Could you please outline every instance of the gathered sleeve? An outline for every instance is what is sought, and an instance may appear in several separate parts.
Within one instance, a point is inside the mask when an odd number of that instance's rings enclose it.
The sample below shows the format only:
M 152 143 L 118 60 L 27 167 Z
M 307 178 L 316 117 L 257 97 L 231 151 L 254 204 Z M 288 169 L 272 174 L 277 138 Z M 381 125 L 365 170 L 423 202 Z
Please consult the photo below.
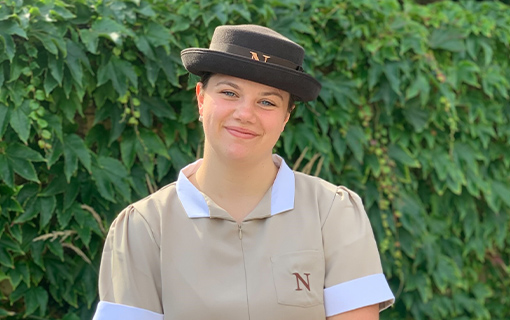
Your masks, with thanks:
M 93 320 L 122 319 L 163 320 L 160 260 L 160 248 L 155 238 L 154 233 L 146 219 L 133 206 L 129 206 L 119 214 L 110 227 L 103 251 L 99 276 L 99 289 L 100 301 Z
M 378 303 L 380 310 L 384 310 L 393 304 L 395 299 L 383 273 L 379 254 L 371 226 L 360 197 L 352 191 L 344 187 L 338 187 L 337 191 L 328 214 L 325 218 L 322 225 L 323 243 L 326 266 L 324 300 L 326 315 L 330 316 Z

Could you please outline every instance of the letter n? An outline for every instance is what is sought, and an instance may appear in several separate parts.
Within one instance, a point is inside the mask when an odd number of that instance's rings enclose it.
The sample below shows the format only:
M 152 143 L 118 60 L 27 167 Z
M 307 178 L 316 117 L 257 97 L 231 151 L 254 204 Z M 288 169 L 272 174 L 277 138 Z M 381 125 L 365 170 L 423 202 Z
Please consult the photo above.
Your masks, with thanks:
M 303 274 L 307 277 L 306 282 L 301 275 L 298 273 L 294 273 L 292 274 L 296 277 L 297 287 L 296 291 L 302 291 L 302 289 L 300 287 L 300 282 L 305 286 L 308 291 L 310 291 L 310 287 L 309 278 L 310 273 L 305 273 Z

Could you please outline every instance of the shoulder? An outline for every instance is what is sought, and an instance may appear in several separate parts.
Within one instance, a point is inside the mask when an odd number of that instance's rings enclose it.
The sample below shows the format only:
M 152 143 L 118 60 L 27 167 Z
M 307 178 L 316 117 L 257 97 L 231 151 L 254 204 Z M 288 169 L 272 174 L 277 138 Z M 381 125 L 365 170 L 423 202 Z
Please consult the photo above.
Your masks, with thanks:
M 171 182 L 173 183 L 168 184 L 157 191 L 151 194 L 144 198 L 139 200 L 131 205 L 138 210 L 141 214 L 145 216 L 158 214 L 164 206 L 168 205 L 169 201 L 172 201 L 174 197 L 177 197 L 176 182 Z
M 356 192 L 342 185 L 336 185 L 321 178 L 298 172 L 295 172 L 296 188 L 296 199 L 305 198 L 309 199 L 313 198 L 317 203 L 323 222 L 332 211 L 338 212 L 350 208 L 354 207 L 355 209 L 363 211 L 363 206 L 361 198 Z
M 175 182 L 167 185 L 152 194 L 129 205 L 125 209 L 121 211 L 113 222 L 110 228 L 110 234 L 117 233 L 121 230 L 131 230 L 130 233 L 139 235 L 140 237 L 142 233 L 148 235 L 159 247 L 160 239 L 161 214 L 168 211 L 164 209 L 173 199 L 171 198 L 176 197 Z

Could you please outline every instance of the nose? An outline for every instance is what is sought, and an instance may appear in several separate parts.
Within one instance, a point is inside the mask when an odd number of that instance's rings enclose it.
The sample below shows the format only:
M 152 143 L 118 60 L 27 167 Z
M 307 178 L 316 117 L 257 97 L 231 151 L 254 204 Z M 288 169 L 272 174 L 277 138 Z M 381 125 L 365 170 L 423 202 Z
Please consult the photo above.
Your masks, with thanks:
M 240 101 L 239 102 L 234 111 L 233 116 L 235 119 L 241 122 L 252 122 L 254 118 L 255 114 L 255 104 L 253 103 L 248 99 L 244 99 Z

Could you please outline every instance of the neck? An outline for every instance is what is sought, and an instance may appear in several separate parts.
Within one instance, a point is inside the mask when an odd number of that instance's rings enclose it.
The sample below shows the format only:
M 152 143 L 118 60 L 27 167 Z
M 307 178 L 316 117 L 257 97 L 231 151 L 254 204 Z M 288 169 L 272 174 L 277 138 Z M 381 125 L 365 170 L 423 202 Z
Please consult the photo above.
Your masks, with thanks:
M 275 165 L 270 154 L 262 159 L 253 159 L 249 161 L 232 160 L 230 161 L 213 156 L 204 153 L 204 158 L 202 163 L 196 174 L 196 181 L 200 190 L 212 198 L 216 197 L 223 198 L 234 198 L 237 196 L 263 196 L 273 183 L 277 173 L 278 169 Z

